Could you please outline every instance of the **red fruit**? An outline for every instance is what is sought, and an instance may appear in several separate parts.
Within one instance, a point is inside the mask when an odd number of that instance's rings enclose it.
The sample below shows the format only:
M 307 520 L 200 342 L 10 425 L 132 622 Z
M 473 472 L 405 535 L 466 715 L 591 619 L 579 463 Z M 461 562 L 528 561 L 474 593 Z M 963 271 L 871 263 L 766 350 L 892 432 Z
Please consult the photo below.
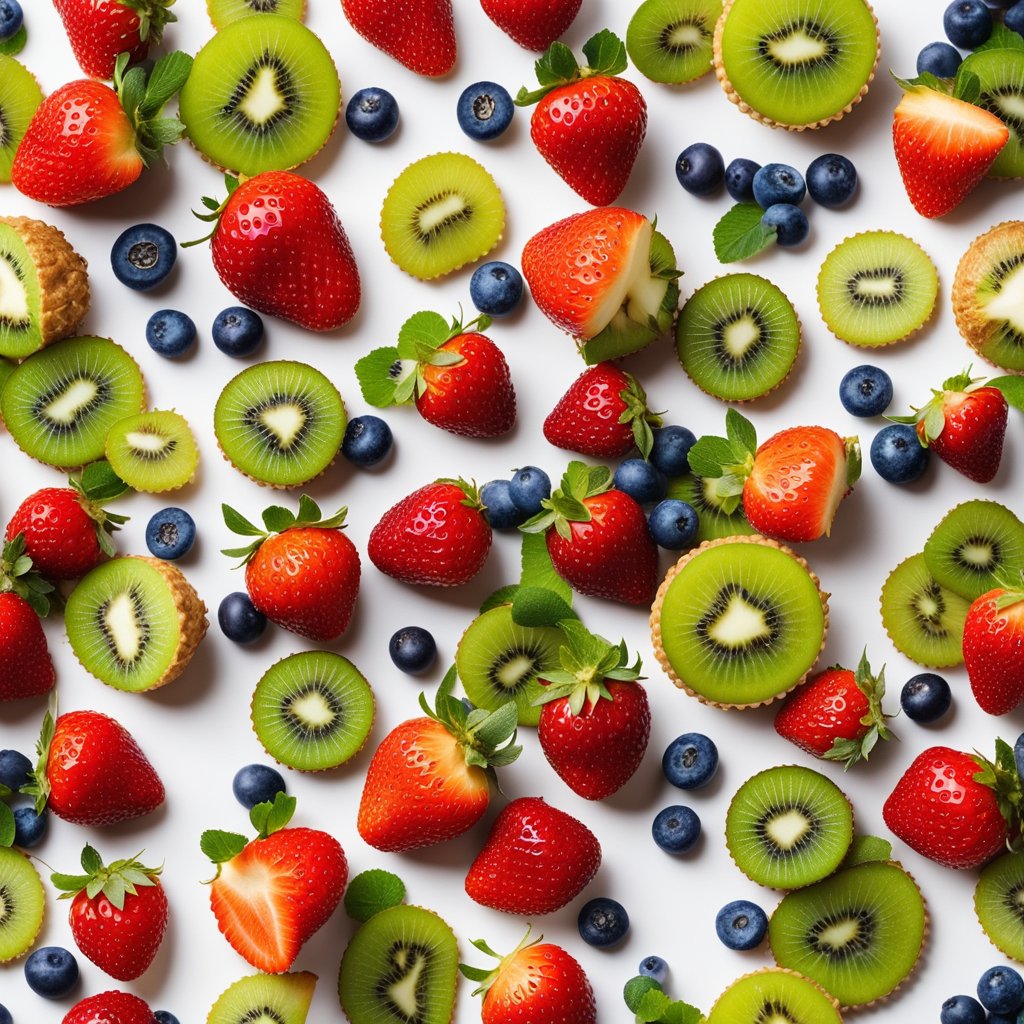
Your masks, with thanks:
M 451 0 L 419 0 L 412 4 L 389 0 L 342 0 L 343 12 L 354 30 L 374 46 L 388 54 L 417 74 L 432 77 L 444 76 L 451 72 L 456 62 L 457 50 Z
M 552 913 L 569 904 L 594 877 L 601 863 L 601 847 L 595 836 L 582 822 L 536 798 L 520 798 L 509 803 L 497 817 L 483 848 L 470 867 L 465 880 L 466 893 L 477 903 L 503 912 L 527 916 Z
M 54 588 L 35 574 L 31 560 L 25 553 L 25 537 L 19 534 L 5 544 L 0 552 L 0 702 L 16 700 L 45 694 L 53 688 L 56 678 L 55 671 L 40 620 L 49 610 L 48 594 Z
M 126 992 L 112 990 L 85 998 L 72 1007 L 64 1017 L 61 1024 L 153 1024 L 153 1012 L 141 998 Z
M 582 5 L 582 0 L 481 0 L 481 7 L 490 19 L 519 45 L 529 50 L 544 51 L 555 40 L 565 33 L 577 15 Z
M 463 480 L 442 479 L 419 489 L 403 499 L 385 513 L 371 532 L 368 543 L 368 557 L 380 571 L 404 583 L 439 586 L 459 586 L 471 580 L 483 566 L 492 543 L 492 534 L 476 487 Z
M 965 620 L 963 639 L 964 661 L 972 691 L 980 707 L 989 714 L 1000 715 L 1010 712 L 1024 700 L 1024 590 L 996 588 L 978 597 L 971 605 Z

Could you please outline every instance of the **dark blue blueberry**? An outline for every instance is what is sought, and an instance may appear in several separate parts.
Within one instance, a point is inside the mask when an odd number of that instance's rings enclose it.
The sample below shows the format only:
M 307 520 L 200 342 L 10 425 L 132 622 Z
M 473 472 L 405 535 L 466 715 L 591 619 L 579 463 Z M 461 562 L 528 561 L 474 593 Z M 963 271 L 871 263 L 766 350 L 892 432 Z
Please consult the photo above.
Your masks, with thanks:
M 212 334 L 213 342 L 219 350 L 234 358 L 242 358 L 250 355 L 258 349 L 263 341 L 264 327 L 261 317 L 255 312 L 245 307 L 235 306 L 227 308 L 217 315 L 213 323 Z
M 233 779 L 232 792 L 240 804 L 250 810 L 259 803 L 273 802 L 277 793 L 287 791 L 285 780 L 279 772 L 272 767 L 261 764 L 250 764 L 238 770 Z
M 983 0 L 955 0 L 946 9 L 943 16 L 943 27 L 948 39 L 953 45 L 963 49 L 974 49 L 986 41 L 992 33 L 993 21 L 991 13 Z
M 941 79 L 954 78 L 963 59 L 961 55 L 953 46 L 946 42 L 937 41 L 927 45 L 919 52 L 916 65 L 918 75 L 929 73 Z
M 1024 782 L 1024 732 L 1017 739 L 1014 746 L 1014 756 L 1018 774 Z
M 1020 2 L 1016 3 L 1007 9 L 1004 15 L 1004 26 L 1020 34 L 1024 35 L 1024 0 Z
M 44 807 L 43 813 L 37 813 L 33 806 L 18 807 L 13 811 L 15 830 L 14 845 L 26 849 L 30 849 L 40 844 L 45 837 L 48 827 L 48 814 Z
M 267 618 L 254 607 L 248 594 L 243 592 L 235 592 L 226 596 L 221 602 L 218 609 L 218 622 L 221 630 L 227 638 L 238 644 L 246 644 L 253 643 L 261 637 L 267 626 Z
M 744 900 L 737 900 L 726 905 L 717 913 L 715 924 L 718 937 L 727 948 L 739 951 L 752 950 L 762 943 L 767 930 L 768 919 L 763 909 L 754 903 Z
M 580 936 L 587 944 L 600 948 L 604 948 L 616 945 L 624 939 L 629 929 L 629 919 L 625 908 L 614 899 L 600 897 L 588 901 L 579 912 L 578 925 Z
M 799 204 L 806 194 L 806 187 L 803 177 L 797 169 L 789 165 L 778 163 L 769 163 L 760 168 L 754 176 L 752 187 L 756 202 L 764 209 L 780 203 Z
M 696 442 L 696 436 L 685 427 L 675 425 L 653 429 L 653 445 L 649 457 L 651 462 L 670 479 L 684 475 L 689 471 L 688 456 L 690 450 Z
M 693 143 L 681 152 L 676 162 L 676 175 L 681 186 L 693 195 L 706 196 L 716 192 L 723 183 L 725 175 L 724 161 L 720 152 L 714 147 L 705 143 Z
M 640 976 L 649 977 L 656 981 L 659 985 L 663 985 L 667 979 L 669 970 L 669 964 L 662 958 L 656 955 L 647 957 L 640 963 L 638 973 Z
M 22 8 L 18 0 L 0 0 L 0 41 L 6 40 L 15 35 L 21 28 L 23 24 L 23 13 Z
M 15 792 L 30 781 L 33 773 L 33 764 L 27 756 L 17 750 L 9 749 L 0 750 L 0 784 Z
M 353 95 L 346 107 L 346 122 L 351 133 L 361 140 L 369 142 L 381 142 L 390 137 L 396 130 L 399 120 L 399 109 L 396 101 L 392 94 L 382 88 L 368 87 L 360 90 Z
M 652 836 L 655 842 L 663 851 L 674 854 L 684 853 L 692 849 L 700 837 L 701 825 L 699 817 L 691 808 L 681 805 L 676 805 L 665 808 L 657 814 L 652 824 Z
M 920 723 L 931 723 L 942 717 L 949 709 L 952 699 L 950 686 L 944 678 L 934 673 L 927 672 L 915 675 L 906 682 L 901 692 L 900 701 L 902 709 L 910 720 Z
M 156 1010 L 153 1015 L 155 1024 L 180 1024 L 178 1018 L 173 1014 L 168 1011 L 162 1010 Z
M 1015 1014 L 1024 1004 L 1024 980 L 1018 972 L 1009 966 L 997 965 L 985 971 L 979 980 L 977 988 L 978 1001 L 991 1013 Z
M 829 208 L 839 208 L 851 200 L 857 188 L 858 178 L 854 164 L 846 157 L 839 154 L 830 153 L 820 156 L 811 162 L 806 172 L 806 187 L 812 199 L 820 205 Z
M 389 653 L 392 661 L 399 670 L 412 675 L 420 674 L 428 670 L 434 664 L 436 657 L 436 643 L 430 632 L 418 626 L 409 626 L 398 630 L 392 636 L 389 642 Z
M 777 203 L 767 208 L 762 217 L 762 224 L 767 228 L 776 228 L 776 244 L 785 247 L 792 247 L 800 244 L 806 239 L 809 229 L 809 222 L 803 211 L 797 206 L 790 203 Z
M 4 1006 L 0 1004 L 0 1024 L 13 1024 L 13 1018 L 9 1010 Z
M 529 518 L 513 502 L 510 491 L 510 480 L 493 480 L 483 485 L 480 491 L 480 497 L 486 509 L 486 517 L 493 530 L 514 530 Z
M 929 459 L 929 450 L 921 445 L 914 427 L 908 424 L 896 423 L 885 427 L 875 435 L 870 448 L 870 460 L 877 474 L 888 482 L 896 484 L 908 483 L 918 479 L 925 472 Z
M 154 224 L 144 223 L 128 228 L 118 236 L 111 250 L 111 264 L 114 275 L 122 283 L 134 290 L 143 291 L 151 289 L 160 284 L 171 272 L 177 257 L 177 244 L 174 238 L 166 229 Z
M 461 94 L 457 103 L 457 117 L 459 125 L 466 135 L 478 141 L 490 141 L 502 135 L 511 123 L 515 110 L 511 96 L 505 88 L 495 82 L 481 81 L 467 87 Z
M 541 502 L 551 496 L 551 482 L 547 472 L 535 466 L 526 466 L 517 470 L 509 482 L 509 494 L 513 503 L 524 515 L 531 517 L 542 511 Z
M 944 1000 L 940 1012 L 940 1024 L 985 1024 L 986 1018 L 985 1011 L 979 1002 L 969 995 L 957 995 Z
M 166 358 L 173 359 L 178 358 L 187 353 L 195 343 L 197 331 L 194 321 L 182 311 L 166 309 L 153 313 L 146 326 L 146 340 L 153 351 Z
M 151 554 L 155 557 L 167 560 L 175 560 L 184 557 L 192 548 L 196 538 L 196 525 L 191 515 L 185 510 L 175 507 L 167 507 L 155 513 L 148 522 L 145 535 L 146 544 Z
M 523 293 L 523 280 L 519 271 L 508 263 L 497 261 L 491 261 L 482 265 L 475 270 L 470 281 L 470 297 L 476 309 L 480 312 L 496 318 L 504 317 L 512 313 L 521 300 Z
M 844 408 L 852 415 L 860 417 L 873 417 L 882 415 L 890 405 L 893 397 L 893 387 L 891 377 L 881 368 L 868 364 L 864 364 L 851 369 L 842 378 L 839 389 L 839 397 Z
M 674 499 L 668 499 L 659 502 L 651 512 L 648 523 L 650 535 L 657 545 L 667 550 L 678 551 L 688 549 L 696 541 L 699 523 L 697 511 L 689 503 Z
M 39 947 L 29 955 L 24 965 L 24 973 L 27 984 L 37 995 L 50 999 L 61 999 L 72 991 L 78 981 L 79 969 L 75 957 L 66 949 L 56 946 Z
M 730 196 L 738 202 L 747 203 L 755 203 L 753 188 L 753 178 L 762 165 L 748 159 L 738 158 L 731 161 L 725 171 L 725 186 Z
M 630 458 L 620 463 L 614 472 L 613 487 L 627 494 L 640 504 L 644 505 L 659 501 L 664 498 L 667 491 L 668 481 L 664 474 L 648 461 L 638 458 Z
M 697 733 L 687 733 L 678 737 L 669 744 L 663 756 L 662 763 L 663 773 L 668 781 L 679 788 L 687 790 L 701 787 L 709 782 L 717 770 L 719 759 L 717 747 L 707 736 Z
M 1016 1013 L 1012 1014 L 999 1014 L 989 1013 L 986 1018 L 986 1024 L 1017 1024 L 1021 1020 Z
M 373 415 L 364 415 L 350 420 L 347 425 L 341 447 L 342 454 L 352 464 L 361 468 L 371 467 L 382 461 L 389 453 L 393 445 L 393 434 L 388 424 L 382 419 Z

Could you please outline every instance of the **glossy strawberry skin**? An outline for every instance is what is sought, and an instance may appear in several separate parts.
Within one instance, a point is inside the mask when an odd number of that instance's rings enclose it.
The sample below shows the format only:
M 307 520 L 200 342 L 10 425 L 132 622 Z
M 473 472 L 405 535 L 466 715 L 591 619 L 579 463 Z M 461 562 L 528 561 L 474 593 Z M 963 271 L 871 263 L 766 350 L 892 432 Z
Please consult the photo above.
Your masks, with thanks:
M 49 692 L 55 684 L 56 674 L 39 617 L 26 601 L 14 593 L 0 593 L 0 702 L 9 701 L 38 696 Z
M 351 26 L 369 42 L 418 74 L 430 77 L 441 77 L 451 72 L 456 62 L 457 48 L 451 0 L 418 0 L 415 4 L 397 3 L 393 0 L 342 0 L 342 8 Z
M 620 416 L 628 409 L 621 393 L 629 387 L 629 377 L 612 363 L 601 363 L 588 369 L 577 378 L 544 421 L 543 432 L 546 439 L 557 447 L 601 459 L 614 459 L 623 457 L 633 449 L 635 441 L 631 423 L 619 423 Z
M 1024 701 L 1024 600 L 999 608 L 998 601 L 1008 592 L 998 587 L 978 597 L 971 605 L 965 621 L 963 640 L 964 661 L 973 694 L 982 710 L 993 715 L 1007 714 Z
M 140 38 L 140 12 L 115 0 L 54 0 L 54 4 L 61 19 L 77 61 L 84 72 L 94 78 L 112 79 L 117 55 L 127 50 L 130 54 L 130 63 L 135 64 L 147 58 L 151 39 L 144 41 Z
M 518 44 L 526 49 L 540 52 L 546 50 L 551 43 L 565 33 L 577 15 L 582 5 L 582 0 L 481 0 L 481 7 L 490 19 Z
M 596 1024 L 597 1014 L 595 999 L 589 980 L 579 963 L 561 947 L 553 944 L 539 944 L 525 948 L 503 961 L 497 977 L 484 996 L 481 1012 L 481 1024 Z
M 71 488 L 44 488 L 31 495 L 19 506 L 6 529 L 6 539 L 11 540 L 20 533 L 24 534 L 26 554 L 32 559 L 35 570 L 48 579 L 78 579 L 97 566 L 104 556 L 97 536 L 97 525 L 85 509 L 77 492 Z
M 869 711 L 869 699 L 857 686 L 853 671 L 841 668 L 833 668 L 817 674 L 787 698 L 775 720 L 775 729 L 778 734 L 814 756 L 823 757 L 833 746 L 837 739 L 857 740 L 865 735 L 870 727 L 860 721 Z
M 87 997 L 79 1002 L 66 1013 L 61 1024 L 153 1024 L 153 1012 L 141 998 L 129 993 L 113 990 Z
M 943 396 L 943 410 L 945 421 L 941 433 L 928 441 L 928 446 L 947 464 L 970 479 L 980 483 L 987 483 L 993 479 L 1000 465 L 1008 416 L 1008 403 L 998 388 L 982 387 L 970 392 L 946 391 Z M 925 437 L 925 423 L 920 421 L 917 428 L 920 437 Z

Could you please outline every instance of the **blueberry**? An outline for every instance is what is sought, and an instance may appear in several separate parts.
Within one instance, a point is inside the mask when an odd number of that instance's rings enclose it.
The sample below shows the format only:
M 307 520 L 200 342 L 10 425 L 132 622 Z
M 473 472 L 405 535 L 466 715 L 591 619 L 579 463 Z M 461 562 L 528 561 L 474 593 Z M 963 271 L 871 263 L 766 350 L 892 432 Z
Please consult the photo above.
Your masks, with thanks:
M 511 96 L 506 89 L 494 82 L 482 81 L 467 87 L 461 94 L 457 103 L 457 117 L 459 125 L 466 135 L 479 141 L 490 141 L 502 135 L 510 125 L 515 109 Z
M 717 747 L 707 736 L 697 733 L 686 733 L 673 740 L 666 749 L 662 761 L 663 773 L 668 781 L 679 788 L 687 790 L 701 787 L 709 782 L 717 770 L 719 758 Z
M 739 158 L 731 161 L 725 171 L 725 186 L 730 196 L 738 202 L 747 203 L 754 203 L 753 180 L 761 165 L 749 159 Z
M 30 849 L 40 844 L 45 837 L 48 826 L 48 815 L 45 809 L 38 814 L 33 806 L 26 806 L 15 809 L 13 813 L 15 828 L 14 845 L 26 849 Z
M 659 501 L 666 496 L 668 482 L 664 474 L 648 461 L 638 458 L 633 458 L 622 461 L 614 472 L 613 487 L 627 494 L 640 504 L 644 505 Z
M 926 45 L 918 54 L 916 66 L 918 75 L 929 73 L 941 79 L 954 78 L 963 59 L 960 53 L 947 42 L 936 41 Z
M 744 900 L 727 903 L 717 914 L 715 924 L 718 937 L 727 948 L 739 951 L 752 950 L 762 943 L 767 930 L 768 919 L 763 909 L 754 903 Z
M 184 557 L 192 548 L 196 538 L 196 525 L 191 515 L 185 510 L 175 507 L 168 507 L 154 514 L 149 521 L 146 529 L 145 538 L 147 547 L 153 556 L 167 560 L 175 560 Z
M 652 824 L 652 836 L 655 842 L 663 851 L 674 854 L 684 853 L 692 849 L 700 837 L 701 829 L 700 817 L 690 808 L 682 805 L 674 805 L 664 809 L 657 814 Z
M 629 928 L 629 919 L 625 908 L 615 900 L 603 897 L 589 900 L 579 912 L 578 925 L 580 936 L 587 944 L 600 948 L 614 946 L 625 938 Z
M 551 491 L 551 482 L 547 472 L 535 466 L 526 466 L 517 470 L 509 482 L 509 497 L 522 514 L 531 517 L 542 511 L 541 501 L 550 497 Z
M 820 205 L 829 208 L 839 208 L 851 200 L 857 188 L 858 178 L 854 164 L 847 158 L 839 154 L 830 153 L 820 156 L 811 162 L 806 172 L 806 187 L 812 199 Z
M 759 169 L 753 178 L 752 189 L 756 202 L 764 209 L 779 203 L 798 204 L 802 201 L 806 193 L 806 186 L 801 173 L 792 166 L 779 163 L 769 163 Z
M 16 34 L 21 28 L 23 24 L 23 12 L 19 0 L 0 0 L 0 41 L 7 40 Z
M 261 637 L 267 626 L 267 617 L 255 608 L 248 594 L 244 592 L 235 592 L 226 596 L 221 602 L 218 609 L 218 622 L 221 630 L 227 638 L 238 644 L 246 644 L 253 643 Z
M 0 1004 L 0 1024 L 13 1024 L 13 1018 L 9 1010 L 4 1006 Z
M 955 46 L 965 49 L 974 49 L 986 41 L 992 33 L 993 21 L 991 13 L 983 0 L 955 0 L 946 9 L 943 16 L 943 27 L 949 41 Z
M 864 364 L 851 369 L 842 378 L 839 389 L 840 401 L 847 412 L 858 417 L 873 417 L 882 415 L 891 403 L 893 396 L 892 380 L 884 370 L 869 364 Z
M 76 985 L 79 975 L 79 969 L 75 957 L 66 949 L 55 946 L 39 947 L 30 954 L 24 965 L 24 973 L 27 984 L 37 995 L 50 999 L 60 999 L 69 994 Z
M 33 773 L 33 764 L 27 756 L 17 750 L 9 749 L 0 750 L 0 783 L 15 792 L 19 790 L 30 781 Z
M 382 419 L 373 415 L 364 415 L 350 420 L 347 424 L 341 448 L 341 452 L 348 461 L 357 467 L 364 468 L 374 466 L 387 457 L 393 445 L 393 434 L 388 424 Z
M 875 435 L 870 448 L 870 460 L 877 474 L 888 482 L 896 484 L 908 483 L 918 479 L 926 469 L 929 459 L 929 450 L 921 445 L 914 427 L 908 424 L 897 423 L 885 427 Z
M 173 1014 L 168 1011 L 162 1010 L 158 1010 L 153 1013 L 154 1024 L 180 1024 L 178 1018 Z
M 134 290 L 143 291 L 151 289 L 160 284 L 172 270 L 177 258 L 177 244 L 174 238 L 166 229 L 154 224 L 144 223 L 128 228 L 118 236 L 111 250 L 111 264 L 114 275 L 121 283 Z
M 169 359 L 179 358 L 188 352 L 195 343 L 197 331 L 194 321 L 182 311 L 167 309 L 157 311 L 148 320 L 145 333 L 147 342 L 154 352 Z
M 942 717 L 950 707 L 952 698 L 950 686 L 944 678 L 934 673 L 927 672 L 915 675 L 906 682 L 901 692 L 900 701 L 902 709 L 910 720 L 920 723 L 931 723 Z
M 263 341 L 264 331 L 263 321 L 259 315 L 246 307 L 234 306 L 225 309 L 217 315 L 213 323 L 212 332 L 212 339 L 217 348 L 227 355 L 236 358 L 247 357 L 256 351 Z
M 1020 1 L 1007 9 L 1004 15 L 1004 23 L 1005 27 L 1020 34 L 1024 35 L 1024 0 Z
M 940 1024 L 985 1024 L 986 1017 L 984 1009 L 978 1001 L 968 995 L 956 995 L 945 1000 L 942 1005 L 940 1013 Z
M 470 281 L 470 297 L 476 309 L 480 312 L 496 318 L 504 317 L 512 313 L 521 300 L 523 293 L 523 280 L 519 271 L 509 264 L 499 261 L 492 261 L 482 265 L 475 270 Z
M 1014 746 L 1014 756 L 1018 774 L 1024 781 L 1024 732 L 1017 739 Z
M 666 499 L 657 504 L 650 514 L 648 524 L 651 537 L 658 546 L 670 551 L 679 551 L 687 549 L 695 543 L 699 525 L 697 512 L 689 503 L 674 499 Z
M 1007 1015 L 1001 1014 L 989 1013 L 986 1018 L 986 1024 L 1018 1024 L 1019 1018 L 1016 1013 Z
M 987 1010 L 993 1013 L 1014 1013 L 1024 1005 L 1024 980 L 1018 972 L 1009 966 L 998 965 L 985 971 L 979 980 L 977 988 L 978 999 Z
M 676 162 L 676 175 L 681 186 L 693 195 L 706 196 L 716 192 L 722 185 L 725 174 L 724 162 L 721 153 L 714 147 L 705 143 L 693 143 L 681 152 Z
M 277 793 L 287 791 L 286 784 L 281 774 L 275 768 L 262 764 L 250 764 L 238 770 L 233 779 L 232 792 L 240 804 L 250 810 L 260 802 L 273 802 Z
M 513 502 L 510 491 L 510 480 L 493 480 L 483 485 L 480 491 L 480 497 L 486 509 L 486 517 L 493 530 L 514 530 L 529 518 Z
M 348 102 L 346 109 L 346 123 L 352 134 L 365 142 L 382 142 L 391 136 L 396 130 L 399 120 L 399 109 L 396 101 L 392 94 L 382 88 L 368 87 L 357 91 Z
M 639 964 L 638 975 L 654 979 L 659 985 L 663 985 L 667 978 L 669 970 L 669 964 L 662 958 L 656 955 L 647 957 Z
M 689 472 L 688 455 L 691 448 L 696 442 L 696 436 L 685 427 L 675 425 L 653 429 L 653 445 L 649 457 L 651 462 L 670 479 L 681 476 Z
M 768 228 L 774 227 L 776 231 L 776 244 L 785 247 L 792 247 L 800 244 L 806 239 L 809 229 L 808 219 L 802 210 L 797 206 L 790 203 L 776 203 L 767 208 L 762 217 L 762 225 Z
M 436 643 L 430 632 L 418 626 L 409 626 L 398 630 L 392 636 L 389 642 L 389 653 L 392 661 L 399 670 L 412 675 L 423 673 L 433 665 L 436 658 Z

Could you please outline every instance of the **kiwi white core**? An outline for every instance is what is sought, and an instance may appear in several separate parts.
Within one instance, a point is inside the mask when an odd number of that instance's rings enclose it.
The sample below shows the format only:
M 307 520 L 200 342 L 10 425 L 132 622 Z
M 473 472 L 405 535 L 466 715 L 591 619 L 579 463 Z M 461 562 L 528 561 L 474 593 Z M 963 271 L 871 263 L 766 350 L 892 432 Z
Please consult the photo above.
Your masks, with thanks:
M 726 351 L 732 358 L 738 361 L 743 359 L 750 350 L 756 346 L 761 336 L 761 331 L 755 319 L 750 314 L 746 314 L 724 326 L 723 335 L 723 344 Z
M 721 647 L 728 649 L 741 649 L 762 638 L 770 637 L 772 632 L 761 610 L 747 603 L 739 593 L 734 593 L 728 598 L 728 602 L 722 612 L 708 628 L 708 637 Z
M 989 319 L 1005 321 L 1018 331 L 1024 332 L 1024 264 L 1018 264 L 1001 282 L 1000 290 L 984 301 L 984 313 Z
M 901 283 L 888 272 L 876 273 L 867 272 L 858 276 L 855 282 L 856 297 L 873 302 L 884 301 L 893 301 L 899 298 Z
M 831 923 L 820 931 L 815 937 L 815 941 L 818 948 L 834 951 L 841 951 L 857 940 L 861 933 L 861 925 L 856 917 L 845 917 Z
M 996 560 L 996 554 L 991 545 L 983 542 L 973 541 L 965 544 L 957 551 L 957 555 L 960 560 L 970 566 L 976 566 L 982 569 L 988 569 Z
M 533 659 L 524 655 L 518 655 L 501 665 L 496 674 L 499 685 L 510 690 L 517 688 L 523 680 L 528 678 L 535 672 L 535 665 Z
M 703 34 L 698 26 L 690 22 L 680 22 L 672 27 L 665 39 L 666 48 L 684 50 L 697 47 L 703 42 Z
M 289 449 L 301 435 L 307 423 L 307 414 L 301 406 L 291 403 L 272 405 L 261 411 L 260 418 L 265 427 L 277 438 L 278 447 L 284 450 Z
M 768 39 L 765 43 L 768 53 L 778 64 L 793 66 L 821 61 L 828 55 L 829 46 L 826 40 L 812 35 L 800 28 L 780 38 Z
M 156 432 L 144 430 L 140 431 L 129 431 L 125 436 L 126 443 L 138 454 L 143 457 L 156 457 L 176 447 L 175 442 Z
M 42 407 L 39 412 L 46 419 L 58 424 L 71 424 L 76 422 L 84 410 L 89 407 L 98 395 L 98 385 L 94 380 L 87 378 L 78 378 L 70 383 L 65 389 Z
M 764 829 L 766 834 L 780 850 L 787 851 L 797 848 L 812 830 L 812 825 L 804 813 L 797 808 L 791 808 L 776 814 L 765 822 Z
M 388 990 L 389 999 L 400 1011 L 405 1016 L 411 1020 L 415 1019 L 421 1010 L 417 996 L 420 978 L 427 965 L 427 957 L 422 951 L 415 949 L 397 949 L 394 954 L 395 967 L 403 974 Z
M 29 319 L 29 309 L 27 292 L 23 282 L 7 259 L 0 258 L 0 319 L 11 321 L 15 324 L 26 323 Z
M 140 656 L 143 641 L 143 631 L 136 615 L 135 604 L 130 593 L 118 593 L 102 612 L 104 631 L 114 654 L 121 662 L 132 663 Z
M 240 103 L 239 108 L 246 117 L 256 125 L 265 125 L 287 108 L 287 103 L 278 86 L 277 73 L 274 67 L 262 66 L 258 70 Z
M 291 715 L 298 719 L 311 728 L 325 728 L 332 725 L 338 716 L 320 692 L 311 689 L 290 702 L 288 709 Z
M 425 205 L 417 212 L 417 220 L 420 233 L 425 237 L 429 237 L 435 232 L 446 224 L 454 222 L 464 217 L 467 209 L 467 202 L 461 194 L 453 192 L 444 194 L 435 201 Z

